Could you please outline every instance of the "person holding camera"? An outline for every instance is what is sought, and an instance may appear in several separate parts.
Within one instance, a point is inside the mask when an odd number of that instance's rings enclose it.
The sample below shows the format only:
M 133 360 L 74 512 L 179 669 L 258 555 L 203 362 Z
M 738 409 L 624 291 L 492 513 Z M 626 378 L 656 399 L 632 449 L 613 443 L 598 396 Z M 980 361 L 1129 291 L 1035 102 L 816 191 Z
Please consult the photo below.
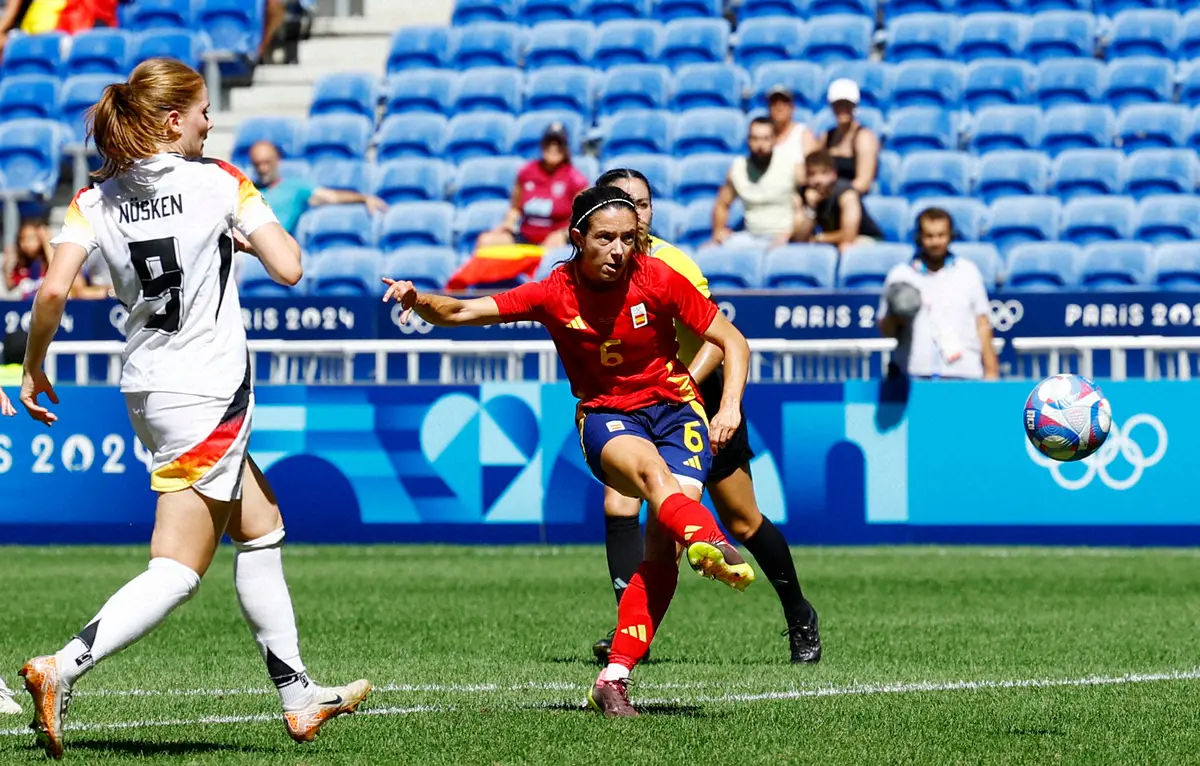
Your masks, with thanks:
M 899 264 L 887 274 L 879 308 L 879 327 L 883 336 L 896 338 L 898 343 L 888 370 L 889 377 L 903 376 L 926 379 L 999 379 L 999 367 L 990 319 L 990 305 L 981 271 L 970 261 L 956 257 L 950 250 L 953 228 L 952 216 L 943 209 L 930 207 L 919 214 L 916 224 L 916 252 L 911 261 Z

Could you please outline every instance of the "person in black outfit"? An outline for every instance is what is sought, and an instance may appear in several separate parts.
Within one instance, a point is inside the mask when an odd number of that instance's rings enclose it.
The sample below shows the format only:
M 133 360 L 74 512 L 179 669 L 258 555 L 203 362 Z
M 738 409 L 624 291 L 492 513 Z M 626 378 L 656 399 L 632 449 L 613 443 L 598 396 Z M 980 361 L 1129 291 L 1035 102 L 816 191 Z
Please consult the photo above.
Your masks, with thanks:
M 843 251 L 852 245 L 884 238 L 882 231 L 862 204 L 861 196 L 851 182 L 839 177 L 834 159 L 827 150 L 817 150 L 805 158 L 807 183 L 800 190 L 802 203 L 796 225 L 797 238 L 804 241 L 837 245 Z
M 836 117 L 836 125 L 818 139 L 819 147 L 828 150 L 834 161 L 838 177 L 850 183 L 861 196 L 868 195 L 877 177 L 880 146 L 879 139 L 875 132 L 859 123 L 855 114 L 860 98 L 859 86 L 852 79 L 840 78 L 831 83 L 828 90 L 828 101 Z

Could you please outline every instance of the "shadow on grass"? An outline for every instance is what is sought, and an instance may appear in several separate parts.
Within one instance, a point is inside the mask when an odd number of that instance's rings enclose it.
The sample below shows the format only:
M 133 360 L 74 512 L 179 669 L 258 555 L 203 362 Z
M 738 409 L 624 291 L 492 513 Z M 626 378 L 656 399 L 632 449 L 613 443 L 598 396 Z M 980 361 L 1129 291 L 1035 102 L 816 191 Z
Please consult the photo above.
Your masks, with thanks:
M 276 753 L 276 749 L 214 742 L 151 742 L 135 740 L 107 739 L 80 739 L 72 738 L 67 742 L 66 751 L 68 755 L 73 751 L 86 751 L 98 754 L 105 753 L 132 756 L 157 756 L 162 755 L 179 756 L 218 753 L 234 753 L 257 754 Z
M 1034 728 L 1012 727 L 1005 731 L 1006 734 L 1020 736 L 1062 736 L 1067 733 L 1063 730 L 1052 728 Z

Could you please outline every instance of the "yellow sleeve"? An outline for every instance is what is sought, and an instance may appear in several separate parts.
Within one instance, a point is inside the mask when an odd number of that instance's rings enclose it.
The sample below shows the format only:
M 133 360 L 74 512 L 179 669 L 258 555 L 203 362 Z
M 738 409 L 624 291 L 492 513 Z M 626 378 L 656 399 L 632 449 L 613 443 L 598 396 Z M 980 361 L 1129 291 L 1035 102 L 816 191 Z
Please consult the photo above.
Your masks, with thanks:
M 671 244 L 656 238 L 652 238 L 650 255 L 664 262 L 675 271 L 687 279 L 707 298 L 711 298 L 711 294 L 706 277 L 696 263 L 683 252 Z

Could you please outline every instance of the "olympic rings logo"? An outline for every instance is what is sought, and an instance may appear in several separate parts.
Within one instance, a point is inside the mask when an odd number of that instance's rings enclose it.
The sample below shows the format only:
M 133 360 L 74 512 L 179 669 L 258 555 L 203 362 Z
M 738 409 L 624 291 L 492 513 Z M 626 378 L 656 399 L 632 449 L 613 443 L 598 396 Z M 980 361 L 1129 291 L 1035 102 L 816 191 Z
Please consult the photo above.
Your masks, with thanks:
M 402 334 L 407 335 L 419 334 L 424 335 L 432 332 L 433 326 L 421 318 L 414 311 L 408 318 L 407 323 L 401 323 L 400 318 L 403 311 L 399 304 L 395 304 L 390 313 L 390 319 L 395 326 L 399 329 Z
M 1016 300 L 1001 301 L 997 300 L 991 300 L 989 305 L 990 311 L 990 320 L 992 325 L 996 330 L 1005 332 L 1010 330 L 1022 320 L 1024 312 L 1022 304 Z
M 1146 414 L 1138 414 L 1127 419 L 1122 427 L 1113 422 L 1107 441 L 1095 454 L 1079 462 L 1086 468 L 1084 474 L 1077 478 L 1071 478 L 1062 474 L 1063 463 L 1051 459 L 1039 453 L 1028 439 L 1024 439 L 1027 452 L 1034 463 L 1048 469 L 1058 486 L 1071 491 L 1079 490 L 1089 486 L 1097 476 L 1104 485 L 1113 490 L 1127 490 L 1136 485 L 1145 471 L 1159 463 L 1166 454 L 1168 446 L 1168 432 L 1163 423 L 1156 417 Z M 1154 448 L 1148 452 L 1133 436 L 1133 431 L 1139 426 L 1144 426 L 1155 432 Z M 1132 472 L 1125 478 L 1113 477 L 1107 469 L 1117 460 L 1118 454 L 1132 467 Z

